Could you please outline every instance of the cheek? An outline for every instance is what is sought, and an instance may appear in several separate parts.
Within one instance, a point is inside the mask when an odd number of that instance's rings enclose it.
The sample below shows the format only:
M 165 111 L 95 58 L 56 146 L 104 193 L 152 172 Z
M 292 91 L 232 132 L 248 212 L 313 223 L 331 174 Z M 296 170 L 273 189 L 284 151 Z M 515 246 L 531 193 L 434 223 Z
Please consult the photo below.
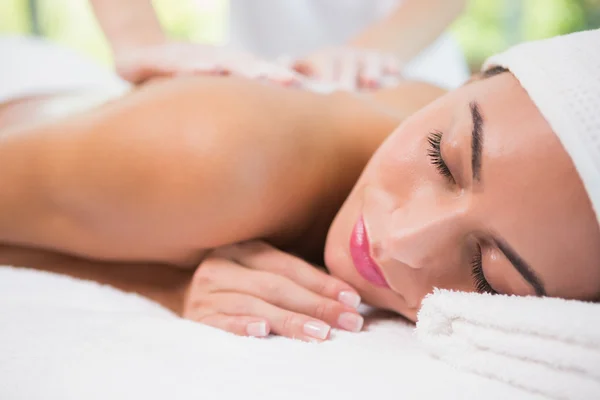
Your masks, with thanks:
M 374 156 L 371 162 L 367 167 L 365 174 L 365 183 L 379 187 L 390 193 L 398 194 L 402 198 L 403 193 L 410 192 L 412 188 L 425 178 L 427 172 L 424 168 L 426 159 L 425 136 L 417 129 L 410 129 L 410 126 L 406 125 L 400 129 L 385 142 Z
M 380 147 L 372 157 L 335 219 L 329 233 L 328 244 L 326 248 L 326 261 L 330 260 L 332 266 L 337 264 L 340 258 L 344 258 L 344 254 L 330 246 L 334 242 L 339 244 L 343 242 L 345 246 L 349 240 L 350 232 L 361 213 L 364 206 L 365 188 L 370 187 L 391 194 L 393 198 L 403 197 L 399 195 L 408 191 L 405 189 L 413 184 L 419 174 L 416 156 L 419 152 L 417 139 L 408 135 L 406 130 L 399 127 Z
M 429 132 L 436 130 L 442 131 L 452 125 L 452 112 L 456 96 L 447 95 L 424 108 L 410 117 L 389 136 L 375 153 L 368 164 L 357 186 L 370 186 L 377 187 L 398 197 L 399 202 L 403 201 L 420 186 L 437 178 L 437 172 L 431 167 L 427 155 L 429 149 L 427 139 Z
M 428 148 L 427 137 L 433 130 L 446 131 L 452 126 L 452 114 L 454 98 L 450 96 L 445 96 L 414 114 L 409 118 L 386 140 L 375 154 L 367 169 L 367 179 L 379 180 L 385 187 L 402 189 L 409 188 L 431 177 L 431 170 L 427 156 Z

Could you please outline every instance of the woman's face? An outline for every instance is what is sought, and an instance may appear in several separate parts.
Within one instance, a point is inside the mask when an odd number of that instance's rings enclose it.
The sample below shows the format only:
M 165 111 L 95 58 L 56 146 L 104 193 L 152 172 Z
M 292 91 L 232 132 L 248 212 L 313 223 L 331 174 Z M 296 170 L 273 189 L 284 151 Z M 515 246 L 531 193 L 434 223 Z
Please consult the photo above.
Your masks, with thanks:
M 570 159 L 547 123 L 512 74 L 505 73 L 474 82 L 446 95 L 411 117 L 392 134 L 373 156 L 333 223 L 328 236 L 325 254 L 326 263 L 331 273 L 354 285 L 368 303 L 396 311 L 414 320 L 422 299 L 435 287 L 465 291 L 483 291 L 522 295 L 543 295 L 568 298 L 593 299 L 600 295 L 600 230 L 587 195 Z

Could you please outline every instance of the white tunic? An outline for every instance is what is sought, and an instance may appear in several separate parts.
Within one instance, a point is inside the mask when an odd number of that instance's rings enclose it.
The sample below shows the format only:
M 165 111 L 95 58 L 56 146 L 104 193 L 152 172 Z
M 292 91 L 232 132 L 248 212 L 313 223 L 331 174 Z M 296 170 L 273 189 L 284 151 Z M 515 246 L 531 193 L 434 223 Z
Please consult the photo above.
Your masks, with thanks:
M 230 0 L 229 19 L 229 43 L 232 47 L 246 50 L 266 58 L 273 58 L 283 55 L 299 56 L 308 54 L 323 47 L 344 44 L 368 26 L 381 19 L 397 8 L 401 0 Z M 404 72 L 407 77 L 425 80 L 449 88 L 458 86 L 468 78 L 468 69 L 463 55 L 457 44 L 446 34 L 439 39 L 410 63 Z

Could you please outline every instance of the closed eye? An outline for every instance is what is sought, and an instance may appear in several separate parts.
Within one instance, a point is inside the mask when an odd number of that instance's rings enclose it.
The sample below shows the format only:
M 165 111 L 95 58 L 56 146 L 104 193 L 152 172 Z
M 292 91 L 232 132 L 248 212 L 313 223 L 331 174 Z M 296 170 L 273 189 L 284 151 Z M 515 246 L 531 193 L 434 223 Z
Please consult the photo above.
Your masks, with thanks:
M 438 172 L 444 177 L 452 184 L 456 183 L 454 178 L 450 170 L 444 160 L 441 153 L 441 143 L 443 135 L 441 131 L 434 131 L 430 132 L 427 140 L 429 145 L 429 148 L 427 152 L 427 156 L 428 156 L 432 165 L 434 165 Z
M 486 293 L 497 294 L 498 292 L 493 289 L 490 284 L 487 280 L 484 273 L 483 268 L 482 257 L 482 249 L 480 245 L 477 245 L 477 250 L 473 259 L 471 263 L 471 274 L 474 281 L 474 285 L 477 292 L 482 293 Z

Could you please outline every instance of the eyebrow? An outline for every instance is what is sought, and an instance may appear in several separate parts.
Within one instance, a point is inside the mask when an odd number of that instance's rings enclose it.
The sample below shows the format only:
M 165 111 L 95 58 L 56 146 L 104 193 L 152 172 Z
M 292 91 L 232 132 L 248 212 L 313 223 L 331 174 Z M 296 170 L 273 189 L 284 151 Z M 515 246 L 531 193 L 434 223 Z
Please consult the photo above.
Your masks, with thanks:
M 483 143 L 483 129 L 484 121 L 480 111 L 479 105 L 475 100 L 469 104 L 472 120 L 472 140 L 471 144 L 472 150 L 472 168 L 473 180 L 480 181 L 481 169 L 481 159 Z
M 514 249 L 512 249 L 510 245 L 502 240 L 495 238 L 494 240 L 495 244 L 525 280 L 532 286 L 537 296 L 546 296 L 546 290 L 540 278 L 529 265 L 526 261 L 522 259 Z

